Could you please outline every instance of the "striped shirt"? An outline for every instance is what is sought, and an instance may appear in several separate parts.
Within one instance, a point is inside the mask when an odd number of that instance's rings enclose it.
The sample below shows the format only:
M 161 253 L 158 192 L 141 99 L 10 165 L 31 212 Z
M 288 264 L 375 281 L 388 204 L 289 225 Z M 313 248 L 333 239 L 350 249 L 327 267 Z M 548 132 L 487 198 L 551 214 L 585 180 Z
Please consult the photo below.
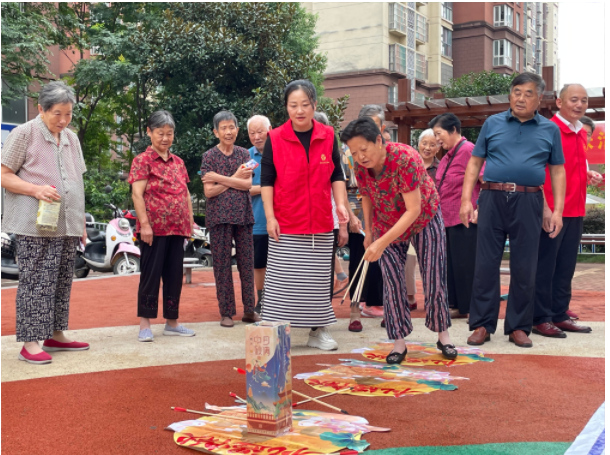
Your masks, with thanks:
M 13 129 L 2 146 L 1 164 L 8 167 L 21 179 L 32 184 L 55 186 L 61 198 L 60 214 L 56 231 L 39 230 L 36 225 L 39 202 L 35 197 L 6 191 L 4 218 L 2 224 L 2 231 L 26 236 L 43 237 L 55 237 L 70 236 L 79 237 L 83 235 L 85 219 L 85 197 L 82 173 L 87 172 L 79 140 L 76 134 L 67 128 L 61 131 L 59 144 L 38 115 L 36 118 Z

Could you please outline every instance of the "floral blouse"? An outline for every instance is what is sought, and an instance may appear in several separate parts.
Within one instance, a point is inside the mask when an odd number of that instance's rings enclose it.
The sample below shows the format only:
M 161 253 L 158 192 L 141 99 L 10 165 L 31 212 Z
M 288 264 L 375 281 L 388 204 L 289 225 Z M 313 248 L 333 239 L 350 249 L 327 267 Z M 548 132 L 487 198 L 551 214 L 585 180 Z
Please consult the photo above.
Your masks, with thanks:
M 164 161 L 152 147 L 148 147 L 146 151 L 136 156 L 133 161 L 128 181 L 130 185 L 139 180 L 147 180 L 146 188 L 143 196 L 149 221 L 155 236 L 167 236 L 171 235 L 190 236 L 192 228 L 188 200 L 189 195 L 187 185 L 190 180 L 183 160 L 170 152 L 168 160 Z M 139 219 L 136 224 L 136 232 L 140 232 L 140 224 Z
M 407 241 L 412 236 L 418 233 L 427 225 L 437 212 L 439 204 L 439 199 L 434 182 L 427 173 L 420 155 L 416 150 L 409 146 L 398 143 L 386 143 L 387 156 L 382 172 L 374 178 L 366 168 L 356 165 L 356 176 L 362 197 L 369 197 L 373 205 L 372 224 L 372 231 L 374 240 L 378 239 L 391 229 L 407 210 L 401 193 L 407 193 L 419 188 L 421 193 L 421 210 L 420 214 L 401 236 L 392 243 Z

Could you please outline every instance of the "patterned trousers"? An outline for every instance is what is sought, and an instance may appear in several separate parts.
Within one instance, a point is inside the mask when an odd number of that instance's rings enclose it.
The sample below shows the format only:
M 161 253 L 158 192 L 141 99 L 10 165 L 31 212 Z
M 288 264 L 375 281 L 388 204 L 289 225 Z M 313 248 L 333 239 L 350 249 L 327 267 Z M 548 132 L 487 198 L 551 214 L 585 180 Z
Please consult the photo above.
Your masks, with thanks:
M 68 330 L 69 305 L 74 269 L 76 250 L 79 241 L 78 237 L 37 237 L 17 235 L 17 258 L 19 269 L 19 281 L 16 299 L 16 337 L 18 342 L 40 341 L 52 338 L 54 330 L 61 331 Z
M 439 209 L 433 218 L 423 230 L 411 237 L 410 241 L 413 245 L 417 254 L 424 291 L 426 316 L 425 323 L 426 327 L 435 332 L 441 332 L 447 330 L 451 325 L 448 301 L 446 275 L 446 243 L 444 223 Z M 409 241 L 394 243 L 388 246 L 379 260 L 382 272 L 384 285 L 384 310 L 388 337 L 393 340 L 401 339 L 409 335 L 413 330 L 407 295 L 407 289 L 405 277 L 405 266 L 409 245 Z
M 254 313 L 255 300 L 254 285 L 254 266 L 253 225 L 218 224 L 210 228 L 210 244 L 213 260 L 213 267 L 220 313 L 222 317 L 232 317 L 236 315 L 236 306 L 231 263 L 232 238 L 235 243 L 237 265 L 241 282 L 242 300 L 244 307 L 244 313 Z

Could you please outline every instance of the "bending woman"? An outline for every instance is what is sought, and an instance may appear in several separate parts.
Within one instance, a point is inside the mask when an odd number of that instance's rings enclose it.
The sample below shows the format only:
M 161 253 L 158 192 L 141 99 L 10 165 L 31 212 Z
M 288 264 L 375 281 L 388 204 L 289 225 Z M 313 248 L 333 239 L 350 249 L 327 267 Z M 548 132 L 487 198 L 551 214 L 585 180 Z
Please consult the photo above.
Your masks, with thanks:
M 451 325 L 447 301 L 445 243 L 445 232 L 441 215 L 438 209 L 439 199 L 434 183 L 426 172 L 418 152 L 405 144 L 394 143 L 386 145 L 375 122 L 369 118 L 359 118 L 348 125 L 341 135 L 341 140 L 348 145 L 357 164 L 356 175 L 362 196 L 366 233 L 364 244 L 366 251 L 363 259 L 371 262 L 380 261 L 384 285 L 384 311 L 388 337 L 394 341 L 394 348 L 385 361 L 390 364 L 400 364 L 406 356 L 407 350 L 404 338 L 412 332 L 412 326 L 405 280 L 405 265 L 409 243 L 412 243 L 417 253 L 425 295 L 426 327 L 439 334 L 437 346 L 446 358 L 453 359 L 457 357 L 457 352 L 449 337 L 448 329 Z
M 331 304 L 331 266 L 334 242 L 332 208 L 330 197 L 332 187 L 339 223 L 348 223 L 348 218 L 344 198 L 345 188 L 338 147 L 333 128 L 317 122 L 313 119 L 316 106 L 316 89 L 310 81 L 298 80 L 287 85 L 284 92 L 284 99 L 289 119 L 284 125 L 270 131 L 265 145 L 261 166 L 261 190 L 269 237 L 269 249 L 263 301 L 262 317 L 264 321 L 286 321 L 296 328 L 311 328 L 307 345 L 324 350 L 336 350 L 338 346 L 326 327 L 337 322 Z

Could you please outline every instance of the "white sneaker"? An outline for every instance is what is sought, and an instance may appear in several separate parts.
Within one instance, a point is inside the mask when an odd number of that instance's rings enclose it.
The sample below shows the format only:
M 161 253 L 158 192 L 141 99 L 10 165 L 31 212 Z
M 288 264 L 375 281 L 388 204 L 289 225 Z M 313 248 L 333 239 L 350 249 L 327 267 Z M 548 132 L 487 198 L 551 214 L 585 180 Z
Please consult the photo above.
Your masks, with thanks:
M 327 327 L 321 327 L 316 330 L 310 330 L 307 346 L 324 350 L 330 351 L 338 349 L 338 343 L 334 340 L 329 332 Z

